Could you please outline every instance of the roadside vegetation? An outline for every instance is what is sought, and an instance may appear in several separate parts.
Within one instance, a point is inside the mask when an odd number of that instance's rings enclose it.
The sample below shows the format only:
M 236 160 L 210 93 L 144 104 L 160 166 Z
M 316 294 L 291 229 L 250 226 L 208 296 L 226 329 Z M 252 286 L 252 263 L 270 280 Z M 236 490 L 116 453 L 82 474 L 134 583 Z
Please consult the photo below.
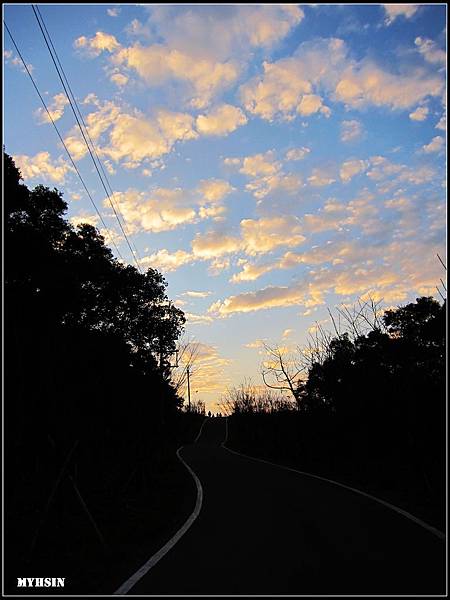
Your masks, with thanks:
M 267 389 L 254 388 L 249 382 L 228 391 L 222 402 L 222 411 L 230 416 L 228 446 L 248 454 L 292 466 L 310 473 L 330 478 L 369 492 L 401 507 L 444 531 L 445 525 L 446 415 L 446 302 L 441 303 L 430 297 L 419 297 L 415 302 L 383 311 L 379 303 L 369 298 L 350 307 L 341 307 L 330 316 L 331 332 L 319 324 L 311 333 L 307 345 L 293 352 L 281 346 L 265 345 L 266 359 L 260 368 Z
M 171 362 L 186 321 L 183 312 L 173 305 L 166 294 L 167 285 L 161 273 L 150 267 L 145 273 L 116 260 L 97 229 L 85 223 L 74 227 L 64 217 L 67 207 L 61 192 L 40 185 L 28 190 L 10 156 L 4 154 L 5 247 L 4 287 L 5 297 L 5 506 L 6 590 L 17 594 L 16 577 L 47 575 L 66 577 L 65 593 L 108 591 L 101 587 L 104 573 L 127 577 L 126 566 L 139 567 L 139 545 L 144 559 L 161 545 L 183 519 L 195 501 L 195 488 L 175 456 L 176 447 L 195 438 L 203 418 L 202 410 L 184 411 L 179 385 L 172 382 Z

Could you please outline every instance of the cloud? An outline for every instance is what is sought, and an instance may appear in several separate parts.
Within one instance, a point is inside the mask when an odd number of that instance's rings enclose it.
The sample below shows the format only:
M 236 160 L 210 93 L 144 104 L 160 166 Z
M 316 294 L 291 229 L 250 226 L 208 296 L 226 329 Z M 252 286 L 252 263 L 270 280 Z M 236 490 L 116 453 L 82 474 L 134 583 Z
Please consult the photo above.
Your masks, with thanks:
M 303 95 L 311 92 L 311 84 L 298 74 L 292 59 L 284 59 L 279 63 L 271 64 L 267 62 L 263 63 L 264 73 L 262 77 L 257 76 L 241 87 L 241 101 L 248 112 L 271 122 L 276 117 L 287 119 L 292 117 L 300 103 Z
M 196 355 L 190 380 L 191 392 L 191 398 L 194 397 L 196 392 L 203 393 L 210 393 L 222 390 L 228 381 L 225 370 L 232 362 L 231 360 L 223 357 L 220 353 L 217 347 L 200 342 L 196 343 Z M 213 319 L 210 315 L 198 315 L 190 313 L 186 313 L 187 318 L 189 325 L 198 325 L 211 323 Z
M 241 258 L 237 264 L 242 269 L 231 277 L 231 283 L 252 282 L 274 269 L 292 269 L 304 264 L 302 279 L 290 285 L 273 285 L 223 298 L 210 305 L 209 314 L 221 317 L 242 313 L 301 305 L 308 309 L 327 302 L 327 295 L 334 294 L 345 298 L 370 294 L 375 298 L 394 303 L 403 301 L 413 294 L 433 294 L 439 277 L 439 266 L 435 258 L 445 244 L 445 203 L 436 203 L 436 198 L 425 199 L 420 191 L 404 194 L 399 187 L 385 202 L 378 202 L 374 194 L 365 189 L 353 200 L 344 205 L 331 198 L 315 215 L 305 215 L 301 220 L 302 231 L 342 230 L 342 234 L 303 251 L 289 250 L 282 256 L 270 262 L 255 264 Z M 402 184 L 421 181 L 424 177 L 418 168 L 389 162 L 383 157 L 371 157 L 370 168 L 381 170 L 377 174 L 383 181 L 387 172 Z M 348 231 L 349 227 L 359 229 L 354 235 Z M 386 211 L 396 211 L 395 215 L 386 215 Z
M 435 42 L 426 38 L 418 37 L 414 40 L 418 50 L 427 62 L 434 64 L 439 64 L 446 65 L 447 56 L 445 51 L 439 48 Z
M 302 222 L 304 230 L 309 233 L 318 233 L 329 230 L 337 230 L 341 228 L 341 221 L 345 218 L 346 212 L 346 205 L 333 200 L 329 200 L 325 204 L 316 214 L 306 213 L 302 219 Z
M 311 152 L 310 148 L 305 147 L 301 147 L 297 148 L 293 148 L 286 152 L 285 159 L 288 161 L 297 161 L 302 160 Z
M 95 98 L 91 98 L 96 108 L 85 117 L 90 136 L 96 144 L 99 155 L 103 158 L 109 158 L 117 162 L 121 162 L 127 168 L 134 168 L 144 161 L 150 162 L 160 158 L 171 151 L 176 143 L 186 140 L 195 139 L 199 136 L 194 129 L 194 120 L 191 115 L 163 110 L 156 111 L 152 116 L 147 116 L 136 110 L 130 114 L 113 102 L 109 101 L 101 103 Z M 64 139 L 76 161 L 86 155 L 87 149 L 77 129 L 73 128 Z
M 159 157 L 169 153 L 172 148 L 175 141 L 173 135 L 168 139 L 166 138 L 155 120 L 150 120 L 141 115 L 134 116 L 126 114 L 120 114 L 112 127 L 109 140 L 110 144 L 102 148 L 103 153 L 109 156 L 116 162 L 125 158 L 130 161 L 139 163 L 146 158 L 151 159 Z
M 256 340 L 243 345 L 245 348 L 254 349 L 260 349 L 264 347 L 264 340 L 260 339 L 258 339 Z
M 364 131 L 363 126 L 361 122 L 357 120 L 344 120 L 341 124 L 341 138 L 340 138 L 342 142 L 348 142 L 360 139 L 363 135 Z
M 382 156 L 375 156 L 370 159 L 370 163 L 371 169 L 367 174 L 368 177 L 373 180 L 378 181 L 393 175 L 397 175 L 403 171 L 404 166 L 397 163 L 393 163 L 386 158 Z
M 123 87 L 124 86 L 128 83 L 129 79 L 129 77 L 128 77 L 122 73 L 118 72 L 115 72 L 110 75 L 110 81 L 111 81 L 119 87 Z
M 234 168 L 240 166 L 242 162 L 242 159 L 237 157 L 228 157 L 223 160 L 223 164 L 228 167 L 232 167 Z
M 4 50 L 3 55 L 5 64 L 13 66 L 14 68 L 18 68 L 23 73 L 27 74 L 27 71 L 24 66 L 22 61 L 19 56 L 15 56 L 11 50 Z M 26 63 L 26 66 L 29 72 L 32 74 L 34 70 L 34 66 L 30 63 Z
M 374 202 L 375 196 L 366 192 L 344 205 L 331 200 L 315 215 L 306 215 L 302 220 L 303 231 L 318 232 L 329 230 L 343 231 L 342 236 L 299 252 L 290 250 L 272 262 L 260 264 L 253 264 L 244 259 L 237 262 L 243 269 L 231 278 L 230 282 L 254 281 L 263 275 L 275 269 L 298 269 L 298 265 L 321 266 L 315 273 L 311 270 L 304 281 L 311 282 L 314 275 L 315 286 L 321 272 L 325 267 L 326 277 L 322 280 L 325 287 L 327 277 L 333 285 L 333 275 L 329 275 L 328 268 L 339 269 L 340 277 L 337 283 L 348 285 L 353 272 L 362 275 L 364 270 L 373 274 L 376 262 L 380 268 L 386 264 L 396 269 L 400 256 L 407 257 L 410 251 L 419 265 L 421 261 L 420 252 L 427 256 L 433 251 L 430 245 L 445 239 L 445 220 L 441 211 L 435 210 L 438 206 L 434 200 L 424 205 L 420 195 L 402 196 L 394 196 L 383 204 L 386 209 L 399 211 L 395 218 L 383 219 L 380 203 Z M 414 274 L 413 261 L 411 258 L 406 274 L 399 273 L 396 285 L 397 291 L 403 280 L 409 281 Z M 352 239 L 348 231 L 349 227 L 360 229 L 357 237 Z M 380 283 L 374 278 L 373 288 Z M 403 242 L 409 249 L 400 248 Z M 421 250 L 417 250 L 417 245 L 421 245 Z M 335 289 L 331 286 L 327 291 Z M 388 289 L 385 293 L 392 294 Z
M 317 95 L 313 94 L 306 94 L 302 96 L 296 110 L 302 116 L 309 116 L 320 111 L 323 107 L 323 102 L 321 97 Z M 327 110 L 325 115 L 329 116 L 329 112 Z
M 336 38 L 331 38 L 302 43 L 291 57 L 281 59 L 273 63 L 263 62 L 263 73 L 254 77 L 240 88 L 241 101 L 248 112 L 269 121 L 278 119 L 291 121 L 298 114 L 305 116 L 314 114 L 318 111 L 329 117 L 329 110 L 324 104 L 325 99 L 344 103 L 347 108 L 363 109 L 371 105 L 398 110 L 405 110 L 429 97 L 441 96 L 445 87 L 444 78 L 423 68 L 414 70 L 403 68 L 394 73 L 386 70 L 367 58 L 356 60 L 351 58 L 347 47 L 343 40 Z
M 192 263 L 195 259 L 191 253 L 181 250 L 171 253 L 166 249 L 162 249 L 148 256 L 141 258 L 140 265 L 146 268 L 151 267 L 166 272 L 173 271 L 184 265 Z
M 128 46 L 121 46 L 113 35 L 101 32 L 90 38 L 83 36 L 76 39 L 74 45 L 92 57 L 99 56 L 104 50 L 110 54 L 109 60 L 112 64 L 120 65 L 136 75 L 149 86 L 156 87 L 173 83 L 172 92 L 177 93 L 191 108 L 203 110 L 235 83 L 250 59 L 252 47 L 270 48 L 286 36 L 303 18 L 303 10 L 297 6 L 276 6 L 229 6 L 215 9 L 214 14 L 207 8 L 194 6 L 160 7 L 149 8 L 149 19 L 146 25 L 135 19 L 126 27 L 127 33 L 141 40 Z M 243 124 L 246 116 L 233 114 L 229 111 L 227 115 L 230 131 L 236 128 L 236 123 Z M 209 130 L 211 135 L 220 135 L 212 130 L 220 130 L 219 123 L 209 125 L 200 119 L 199 126 Z M 157 39 L 159 43 L 142 45 L 150 38 Z
M 104 160 L 103 163 L 104 167 L 105 167 L 107 172 L 111 175 L 115 175 L 116 174 L 116 170 L 114 168 L 112 164 L 109 160 Z
M 88 153 L 88 150 L 86 144 L 82 138 L 80 133 L 74 128 L 72 131 L 72 135 L 69 135 L 64 138 L 64 142 L 71 156 L 74 161 L 78 161 L 85 157 Z
M 389 249 L 389 258 L 392 266 L 371 264 L 368 260 L 365 265 L 357 266 L 344 264 L 321 268 L 317 271 L 311 271 L 300 281 L 290 286 L 269 286 L 258 290 L 230 296 L 211 305 L 208 310 L 210 314 L 223 317 L 236 313 L 246 313 L 262 310 L 300 305 L 309 308 L 324 304 L 326 294 L 332 293 L 345 297 L 353 295 L 362 296 L 369 294 L 376 299 L 382 299 L 387 302 L 403 301 L 411 293 L 429 293 L 438 278 L 436 265 L 432 269 L 432 274 L 425 272 L 426 266 L 422 264 L 418 269 L 417 261 L 421 262 L 419 252 L 425 252 L 424 245 L 413 242 L 404 244 L 403 240 L 401 244 L 393 244 Z M 428 268 L 432 262 L 428 260 Z
M 107 101 L 102 104 L 94 94 L 90 94 L 84 99 L 84 104 L 93 104 L 97 109 L 86 115 L 85 120 L 91 137 L 95 142 L 99 139 L 101 135 L 114 125 L 116 121 L 122 112 L 121 108 L 112 101 Z
M 238 312 L 245 313 L 272 308 L 279 308 L 300 305 L 307 307 L 312 307 L 324 304 L 323 296 L 323 292 L 315 289 L 310 285 L 296 284 L 290 287 L 288 286 L 271 286 L 252 292 L 248 292 L 226 298 L 224 301 L 220 300 L 212 304 L 208 310 L 210 314 L 223 317 Z
M 309 185 L 316 187 L 321 187 L 329 185 L 336 181 L 330 174 L 328 169 L 320 168 L 316 168 L 312 170 L 312 175 L 308 179 Z
M 202 180 L 195 189 L 170 188 L 156 187 L 148 191 L 142 191 L 132 188 L 122 192 L 115 192 L 112 197 L 113 201 L 118 205 L 129 228 L 135 231 L 149 231 L 156 232 L 169 231 L 188 224 L 196 223 L 200 220 L 210 218 L 217 220 L 224 213 L 225 209 L 221 203 L 234 189 L 227 181 L 218 179 Z M 161 262 L 166 267 L 178 266 L 178 261 L 190 258 L 184 253 L 173 255 L 168 254 L 166 249 L 151 258 Z M 108 206 L 109 202 L 106 198 L 103 205 Z
M 302 303 L 305 299 L 305 293 L 297 288 L 290 288 L 286 286 L 270 286 L 254 292 L 248 292 L 237 295 L 231 296 L 223 300 L 219 300 L 211 305 L 208 312 L 214 315 L 223 316 L 238 312 L 246 313 L 269 308 L 290 306 Z
M 429 74 L 419 69 L 410 74 L 397 75 L 385 71 L 370 61 L 363 61 L 358 64 L 350 64 L 341 74 L 334 91 L 334 98 L 349 107 L 356 109 L 361 109 L 370 105 L 389 108 L 396 110 L 405 110 L 430 96 L 440 96 L 443 90 L 444 82 L 441 77 Z
M 115 8 L 107 9 L 107 14 L 112 17 L 116 17 L 120 14 L 121 10 L 120 8 L 116 7 Z
M 302 43 L 292 57 L 282 59 L 273 63 L 263 62 L 263 75 L 254 77 L 240 88 L 240 93 L 242 102 L 247 111 L 264 119 L 271 121 L 277 118 L 290 120 L 297 114 L 304 116 L 309 116 L 318 112 L 324 112 L 325 116 L 329 116 L 329 109 L 323 106 L 323 97 L 318 93 L 321 86 L 321 79 L 327 79 L 329 75 L 344 58 L 345 54 L 343 41 L 336 39 Z
M 162 110 L 162 109 L 156 112 L 156 120 L 163 136 L 172 144 L 179 140 L 190 140 L 198 138 L 198 134 L 193 130 L 193 120 L 192 116 L 186 113 L 173 112 L 168 110 Z
M 255 256 L 269 253 L 283 246 L 293 247 L 302 244 L 306 238 L 301 232 L 300 220 L 298 218 L 284 217 L 275 217 L 257 220 L 245 219 L 241 221 L 241 237 L 239 241 L 239 245 L 236 244 L 235 251 L 240 251 L 250 256 Z M 246 281 L 254 281 L 264 274 L 278 267 L 276 263 L 254 264 L 249 262 L 245 259 L 239 259 L 237 264 L 243 269 L 231 277 L 230 282 L 235 283 Z
M 361 160 L 350 160 L 345 162 L 341 165 L 340 172 L 340 177 L 343 182 L 347 183 L 355 176 L 362 173 L 366 170 L 368 165 L 367 161 Z
M 414 121 L 421 121 L 419 122 L 426 120 L 427 117 L 429 113 L 429 110 L 427 106 L 419 106 L 413 112 L 409 114 L 409 118 Z
M 172 151 L 175 145 L 180 142 L 198 139 L 201 134 L 195 129 L 196 121 L 190 113 L 175 112 L 164 109 L 157 109 L 150 115 L 146 115 L 140 111 L 123 108 L 114 102 L 109 101 L 102 103 L 92 96 L 95 110 L 89 113 L 85 118 L 91 138 L 96 142 L 98 153 L 104 158 L 109 158 L 127 168 L 135 168 L 146 162 L 155 167 L 161 165 L 154 162 Z M 75 154 L 77 160 L 83 157 L 87 151 L 78 132 L 75 128 L 66 136 L 66 141 Z M 216 133 L 219 134 L 219 124 L 212 121 L 208 121 L 210 128 L 208 135 L 212 134 L 213 128 L 217 127 Z M 222 123 L 221 135 L 231 127 L 231 121 Z M 236 109 L 228 105 L 223 105 L 227 115 L 229 109 Z M 202 128 L 202 135 L 207 129 Z
M 369 159 L 370 166 L 367 172 L 367 177 L 372 180 L 378 182 L 382 182 L 390 178 L 389 184 L 392 188 L 402 182 L 408 183 L 412 185 L 420 185 L 430 181 L 435 177 L 436 173 L 432 167 L 425 165 L 418 167 L 410 167 L 406 165 L 392 162 L 383 156 L 374 156 Z
M 202 109 L 209 105 L 214 98 L 233 84 L 239 75 L 239 66 L 231 62 L 215 62 L 207 57 L 194 60 L 192 56 L 160 44 L 143 47 L 139 43 L 127 48 L 123 48 L 114 55 L 113 62 L 117 64 L 121 64 L 136 72 L 149 86 L 160 86 L 172 80 L 183 82 L 189 86 L 186 92 L 188 104 L 193 108 Z
M 445 141 L 443 137 L 441 136 L 435 136 L 430 143 L 423 146 L 422 149 L 424 153 L 432 153 L 439 152 L 445 148 Z
M 345 262 L 347 265 L 360 263 L 369 260 L 374 256 L 373 249 L 368 245 L 362 245 L 355 241 L 346 241 L 329 242 L 321 246 L 314 246 L 310 249 L 302 252 L 298 252 L 288 251 L 280 258 L 272 262 L 259 265 L 252 264 L 245 261 L 242 262 L 243 270 L 235 274 L 230 280 L 233 283 L 238 283 L 244 281 L 254 281 L 266 273 L 276 269 L 281 269 L 283 270 L 295 268 L 302 264 L 311 265 L 320 265 L 326 263 L 337 265 L 341 264 Z
M 281 164 L 275 160 L 275 154 L 272 150 L 267 152 L 244 157 L 241 162 L 242 165 L 239 172 L 247 176 L 252 177 L 268 176 L 276 174 L 281 169 Z
M 210 291 L 187 291 L 182 294 L 189 297 L 196 298 L 205 298 L 211 295 L 213 293 Z
M 212 316 L 195 314 L 196 313 L 184 312 L 185 315 L 187 323 L 192 326 L 193 325 L 206 325 L 211 323 L 215 320 L 211 317 Z
M 235 190 L 226 180 L 214 179 L 202 180 L 194 192 L 193 195 L 198 197 L 196 201 L 200 206 L 198 213 L 201 219 L 211 218 L 216 221 L 222 220 L 227 208 L 223 204 L 224 199 Z
M 92 227 L 97 227 L 100 220 L 100 217 L 96 214 L 90 214 L 84 211 L 73 216 L 69 219 L 71 224 L 75 227 L 82 224 L 88 224 L 94 226 Z
M 197 233 L 191 244 L 194 256 L 201 259 L 213 259 L 228 254 L 236 252 L 240 249 L 240 239 L 223 233 L 211 231 L 204 234 Z
M 216 204 L 221 202 L 225 197 L 231 193 L 234 189 L 227 181 L 213 178 L 213 179 L 202 180 L 197 188 L 197 193 L 200 195 L 202 204 L 209 203 Z
M 134 189 L 130 189 L 124 192 L 115 192 L 111 197 L 120 210 L 129 228 L 133 231 L 150 231 L 154 232 L 169 231 L 186 224 L 193 223 L 196 218 L 196 211 L 185 203 L 185 195 L 182 189 L 155 188 L 149 192 L 142 192 Z M 106 198 L 103 204 L 108 207 L 109 203 Z
M 276 159 L 275 153 L 272 149 L 266 152 L 248 156 L 241 158 L 225 158 L 224 163 L 226 166 L 239 167 L 239 172 L 253 179 L 246 185 L 246 189 L 251 192 L 259 201 L 267 195 L 282 194 L 294 194 L 299 190 L 302 185 L 302 181 L 299 175 L 295 174 L 287 174 L 282 171 L 282 163 Z M 299 148 L 290 150 L 290 160 L 299 160 L 310 151 L 306 148 Z
M 221 275 L 224 271 L 229 269 L 231 262 L 229 257 L 222 256 L 219 258 L 214 258 L 209 264 L 208 269 L 208 273 L 212 276 L 216 276 Z
M 59 183 L 63 183 L 66 179 L 66 175 L 74 169 L 61 157 L 54 161 L 48 152 L 42 151 L 33 156 L 25 155 L 13 155 L 14 161 L 21 172 L 24 179 L 34 179 L 39 178 L 48 181 Z
M 409 19 L 415 15 L 420 5 L 414 4 L 384 4 L 383 6 L 386 15 L 385 20 L 385 24 L 388 26 L 392 24 L 397 18 L 402 16 Z
M 274 217 L 259 219 L 243 219 L 240 223 L 240 237 L 234 236 L 216 231 L 210 231 L 204 234 L 198 233 L 192 241 L 192 251 L 197 258 L 208 260 L 239 252 L 244 252 L 251 256 L 269 252 L 281 246 L 295 246 L 301 244 L 305 238 L 301 233 L 300 222 L 297 218 L 287 217 Z
M 44 108 L 37 108 L 36 114 L 40 123 L 42 124 L 51 122 L 50 117 L 55 122 L 60 119 L 63 115 L 65 106 L 70 103 L 69 101 L 64 93 L 60 93 L 53 97 L 53 101 L 48 107 L 49 115 Z
M 209 136 L 223 136 L 234 131 L 239 127 L 247 123 L 247 119 L 242 110 L 237 107 L 228 104 L 224 104 L 217 107 L 206 115 L 199 115 L 196 120 L 196 125 L 197 129 L 201 134 Z
M 435 128 L 445 131 L 447 131 L 447 117 L 446 110 L 442 115 L 438 123 Z
M 345 204 L 339 202 L 332 198 L 327 201 L 323 207 L 318 210 L 316 214 L 305 214 L 302 218 L 302 227 L 305 234 L 309 234 L 320 233 L 326 231 L 344 231 L 351 227 L 358 227 L 365 233 L 382 235 L 380 230 L 385 226 L 384 222 L 379 218 L 378 211 L 378 206 L 374 201 L 375 196 L 365 189 L 360 192 L 356 198 Z
M 186 113 L 171 112 L 166 110 L 160 110 L 152 117 L 148 117 L 137 111 L 132 114 L 123 113 L 114 109 L 110 114 L 105 114 L 103 123 L 99 114 L 100 119 L 97 125 L 97 130 L 109 129 L 109 142 L 101 147 L 102 154 L 116 161 L 126 160 L 130 166 L 138 166 L 144 159 L 151 160 L 159 158 L 169 153 L 177 142 L 195 139 L 199 136 L 194 129 L 194 120 L 192 116 Z M 96 120 L 94 114 L 90 121 Z
M 301 228 L 299 219 L 295 217 L 274 217 L 272 218 L 264 218 L 256 220 L 248 219 L 241 220 L 241 224 L 242 246 L 249 255 L 255 255 L 269 252 L 278 247 L 283 246 L 296 246 L 302 243 L 305 239 L 301 232 Z
M 346 207 L 347 217 L 342 224 L 360 228 L 365 234 L 381 234 L 383 227 L 383 223 L 379 218 L 379 210 L 376 204 L 373 202 L 374 198 L 374 194 L 367 194 L 350 201 Z
M 268 264 L 256 265 L 245 261 L 242 265 L 242 270 L 231 277 L 230 282 L 233 283 L 238 283 L 246 281 L 253 281 L 257 279 L 274 268 L 273 265 Z
M 252 49 L 259 48 L 269 49 L 278 43 L 290 33 L 294 27 L 300 23 L 304 17 L 303 9 L 296 5 L 282 5 L 231 5 L 209 8 L 192 6 L 162 7 L 150 9 L 150 23 L 164 40 L 168 47 L 175 48 L 198 59 L 207 55 L 222 62 L 236 56 L 245 61 Z
M 274 175 L 255 179 L 246 185 L 246 189 L 252 192 L 257 199 L 260 200 L 267 196 L 281 193 L 293 195 L 302 187 L 302 181 L 299 175 L 293 174 L 285 174 L 281 172 Z
M 140 37 L 145 39 L 149 39 L 153 37 L 149 26 L 144 24 L 137 19 L 133 19 L 127 26 L 125 30 L 128 35 L 133 36 Z
M 98 31 L 92 38 L 88 38 L 85 36 L 81 36 L 74 41 L 74 46 L 75 48 L 86 52 L 89 56 L 94 57 L 98 56 L 105 51 L 111 53 L 120 49 L 120 45 L 117 40 L 113 35 Z
M 250 10 L 241 13 L 240 17 L 245 16 L 241 24 L 241 28 L 246 28 L 249 36 L 251 45 L 256 46 L 270 47 L 286 36 L 294 26 L 298 25 L 304 17 L 303 9 L 296 5 L 282 5 L 278 6 L 261 6 L 258 11 Z
M 214 205 L 212 206 L 201 206 L 198 213 L 201 219 L 206 219 L 210 218 L 217 222 L 224 221 L 224 216 L 226 212 L 226 207 L 219 205 Z

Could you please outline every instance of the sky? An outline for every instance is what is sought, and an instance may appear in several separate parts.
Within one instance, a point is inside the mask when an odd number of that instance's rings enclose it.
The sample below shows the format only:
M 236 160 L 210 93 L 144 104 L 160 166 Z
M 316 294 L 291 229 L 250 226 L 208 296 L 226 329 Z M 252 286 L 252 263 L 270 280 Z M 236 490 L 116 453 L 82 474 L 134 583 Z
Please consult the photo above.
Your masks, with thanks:
M 113 189 L 112 199 L 122 214 L 142 268 L 157 267 L 168 281 L 168 296 L 187 314 L 186 339 L 198 343 L 199 357 L 191 382 L 192 401 L 202 400 L 214 413 L 222 395 L 245 380 L 261 385 L 262 342 L 292 350 L 305 344 L 317 324 L 331 330 L 329 311 L 371 296 L 384 308 L 402 305 L 426 294 L 439 298 L 436 287 L 446 274 L 435 254 L 446 256 L 446 8 L 444 4 L 217 5 L 41 4 L 39 8 Z M 125 262 L 134 262 L 80 134 L 30 5 L 3 4 L 4 18 L 64 140 L 109 230 L 105 231 L 88 198 L 6 32 L 4 36 L 4 143 L 30 188 L 40 183 L 63 191 L 71 223 L 94 223 Z

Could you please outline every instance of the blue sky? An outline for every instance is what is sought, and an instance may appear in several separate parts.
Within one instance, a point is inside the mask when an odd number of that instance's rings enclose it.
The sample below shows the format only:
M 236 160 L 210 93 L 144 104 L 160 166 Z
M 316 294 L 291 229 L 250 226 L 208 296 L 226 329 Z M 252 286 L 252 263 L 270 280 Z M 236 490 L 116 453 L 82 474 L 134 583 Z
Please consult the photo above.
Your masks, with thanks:
M 411 301 L 420 295 L 434 295 L 443 272 L 435 253 L 445 256 L 446 5 L 171 5 L 157 6 L 52 4 L 39 7 L 114 189 L 114 200 L 123 215 L 144 267 L 157 267 L 167 276 L 169 296 L 188 314 L 187 337 L 200 343 L 200 357 L 193 383 L 194 398 L 204 400 L 212 410 L 227 386 L 239 384 L 245 377 L 261 385 L 260 366 L 265 357 L 260 340 L 291 350 L 303 344 L 317 321 L 330 328 L 328 310 L 370 295 L 388 307 Z M 63 190 L 72 222 L 90 222 L 103 229 L 5 32 L 4 57 L 4 143 L 30 186 L 40 183 Z M 30 5 L 3 5 L 5 19 L 96 202 L 125 261 L 132 261 L 79 134 Z

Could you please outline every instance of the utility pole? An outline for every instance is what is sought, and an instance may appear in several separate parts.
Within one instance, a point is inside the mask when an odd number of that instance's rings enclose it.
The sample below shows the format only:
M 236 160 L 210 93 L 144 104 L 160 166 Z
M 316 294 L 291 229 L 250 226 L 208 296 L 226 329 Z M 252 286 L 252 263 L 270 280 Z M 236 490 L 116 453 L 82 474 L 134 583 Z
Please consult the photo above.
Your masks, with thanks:
M 189 366 L 187 366 L 187 380 L 188 398 L 188 403 L 189 413 L 191 409 L 190 390 L 190 373 Z

